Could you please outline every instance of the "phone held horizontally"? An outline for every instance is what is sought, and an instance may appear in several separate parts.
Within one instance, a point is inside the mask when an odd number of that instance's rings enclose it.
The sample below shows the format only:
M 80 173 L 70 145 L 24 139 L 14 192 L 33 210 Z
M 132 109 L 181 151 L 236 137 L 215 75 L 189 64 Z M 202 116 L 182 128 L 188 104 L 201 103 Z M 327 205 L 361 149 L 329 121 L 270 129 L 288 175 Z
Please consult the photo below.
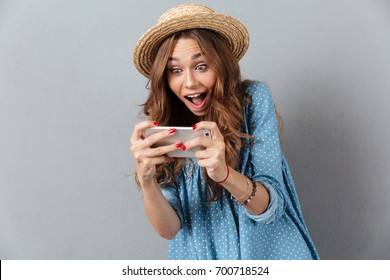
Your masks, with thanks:
M 193 130 L 192 127 L 176 127 L 160 126 L 149 128 L 144 131 L 144 136 L 145 138 L 155 133 L 160 132 L 164 130 L 169 130 L 173 128 L 176 130 L 174 134 L 155 143 L 152 147 L 156 147 L 163 146 L 180 143 L 185 143 L 194 138 L 198 137 L 202 137 L 211 138 L 211 131 L 206 129 L 197 130 Z M 171 157 L 180 158 L 186 158 L 195 157 L 195 152 L 206 148 L 199 146 L 188 150 L 184 150 L 180 149 L 167 153 L 167 156 Z

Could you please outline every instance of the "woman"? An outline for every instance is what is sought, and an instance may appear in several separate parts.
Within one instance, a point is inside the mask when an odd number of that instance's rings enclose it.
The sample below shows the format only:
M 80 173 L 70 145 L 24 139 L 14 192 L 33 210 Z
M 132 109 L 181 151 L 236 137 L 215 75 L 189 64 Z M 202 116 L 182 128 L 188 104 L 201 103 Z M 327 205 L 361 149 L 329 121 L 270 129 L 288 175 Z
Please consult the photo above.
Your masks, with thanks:
M 238 62 L 245 53 L 249 45 L 249 36 L 245 27 L 237 19 L 217 13 L 203 5 L 187 4 L 172 8 L 163 14 L 156 25 L 147 31 L 139 40 L 134 51 L 134 64 L 139 71 L 150 80 L 150 93 L 142 109 L 149 120 L 136 124 L 131 139 L 131 150 L 135 159 L 137 181 L 142 191 L 145 211 L 152 225 L 159 235 L 169 240 L 169 259 L 318 259 L 318 255 L 303 220 L 295 189 L 288 166 L 279 145 L 277 118 L 272 99 L 267 86 L 259 82 L 241 81 Z M 212 139 L 199 137 L 184 143 L 176 143 L 157 148 L 151 147 L 159 140 L 175 135 L 175 129 L 168 129 L 148 137 L 143 137 L 145 129 L 158 125 L 171 126 L 192 126 L 194 130 L 207 129 L 211 131 Z M 198 146 L 205 148 L 190 159 L 178 159 L 167 157 L 166 153 L 179 149 L 188 150 Z

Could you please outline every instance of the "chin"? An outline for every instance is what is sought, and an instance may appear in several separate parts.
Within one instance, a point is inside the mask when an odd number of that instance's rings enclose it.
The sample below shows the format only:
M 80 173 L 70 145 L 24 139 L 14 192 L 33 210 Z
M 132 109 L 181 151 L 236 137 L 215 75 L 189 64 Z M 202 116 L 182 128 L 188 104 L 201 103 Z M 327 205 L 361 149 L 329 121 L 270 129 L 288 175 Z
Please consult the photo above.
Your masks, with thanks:
M 194 115 L 198 117 L 202 117 L 206 115 L 206 112 L 195 112 L 191 111 Z
M 207 114 L 203 112 L 201 113 L 194 113 L 196 116 L 201 117 L 205 116 Z

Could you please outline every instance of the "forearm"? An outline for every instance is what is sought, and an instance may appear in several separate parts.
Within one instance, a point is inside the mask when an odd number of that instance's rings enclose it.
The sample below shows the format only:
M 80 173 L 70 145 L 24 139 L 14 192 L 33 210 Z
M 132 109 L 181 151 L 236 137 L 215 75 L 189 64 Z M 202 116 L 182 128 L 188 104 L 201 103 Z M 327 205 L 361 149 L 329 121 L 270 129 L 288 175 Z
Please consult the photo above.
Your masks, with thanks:
M 247 200 L 252 195 L 253 189 L 252 182 L 246 180 L 248 178 L 235 170 L 229 167 L 229 175 L 226 181 L 222 183 L 223 187 L 227 189 L 239 202 L 243 202 Z M 257 186 L 255 194 L 247 204 L 243 205 L 251 214 L 258 215 L 264 213 L 268 207 L 270 198 L 267 190 L 264 186 L 257 182 L 256 185 Z
M 143 183 L 141 188 L 143 196 L 144 208 L 147 216 L 151 223 L 153 227 L 160 236 L 167 239 L 172 239 L 177 233 L 180 229 L 180 221 L 176 213 L 172 207 L 165 198 L 161 191 L 160 187 L 156 180 L 155 180 L 147 184 Z

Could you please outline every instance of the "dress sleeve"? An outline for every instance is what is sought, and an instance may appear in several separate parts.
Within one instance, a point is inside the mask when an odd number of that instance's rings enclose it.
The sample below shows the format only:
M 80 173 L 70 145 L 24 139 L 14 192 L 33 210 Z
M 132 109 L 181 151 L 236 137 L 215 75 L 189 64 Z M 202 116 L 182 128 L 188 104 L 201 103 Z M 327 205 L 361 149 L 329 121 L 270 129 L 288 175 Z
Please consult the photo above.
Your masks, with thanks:
M 263 185 L 268 190 L 270 197 L 270 202 L 266 211 L 259 215 L 253 215 L 246 210 L 247 215 L 256 222 L 268 224 L 276 220 L 284 213 L 285 207 L 285 201 L 283 195 L 283 176 L 282 153 L 280 147 L 277 122 L 273 100 L 268 87 L 264 84 L 256 82 L 250 85 L 250 92 L 252 99 L 248 109 L 248 120 L 247 118 L 248 131 L 254 138 L 253 146 L 250 149 L 249 161 L 252 166 L 253 173 L 252 178 Z
M 181 203 L 177 186 L 176 185 L 172 185 L 170 186 L 161 188 L 162 193 L 168 202 L 172 207 L 176 213 L 180 220 L 180 224 L 182 227 L 183 221 L 183 213 L 181 205 Z

